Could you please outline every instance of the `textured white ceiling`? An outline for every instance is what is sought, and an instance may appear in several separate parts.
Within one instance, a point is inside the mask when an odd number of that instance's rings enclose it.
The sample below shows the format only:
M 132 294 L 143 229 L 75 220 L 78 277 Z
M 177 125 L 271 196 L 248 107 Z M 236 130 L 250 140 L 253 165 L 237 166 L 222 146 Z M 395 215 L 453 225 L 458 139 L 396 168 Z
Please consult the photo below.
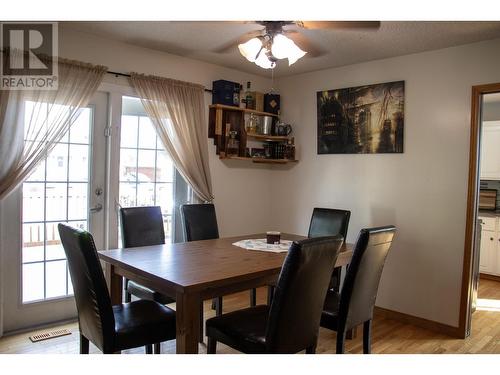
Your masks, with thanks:
M 431 50 L 496 38 L 500 38 L 500 22 L 383 22 L 377 31 L 357 30 L 302 30 L 303 35 L 321 49 L 328 51 L 326 55 L 318 57 L 310 57 L 306 56 L 293 65 L 289 67 L 286 60 L 278 62 L 274 76 L 287 76 L 311 71 Z M 214 53 L 218 48 L 239 37 L 246 32 L 261 29 L 261 25 L 241 22 L 197 22 L 193 21 L 179 22 L 108 21 L 110 22 L 60 22 L 61 29 L 69 28 L 140 46 L 200 60 L 268 77 L 270 72 L 260 68 L 244 59 L 236 47 L 227 53 Z

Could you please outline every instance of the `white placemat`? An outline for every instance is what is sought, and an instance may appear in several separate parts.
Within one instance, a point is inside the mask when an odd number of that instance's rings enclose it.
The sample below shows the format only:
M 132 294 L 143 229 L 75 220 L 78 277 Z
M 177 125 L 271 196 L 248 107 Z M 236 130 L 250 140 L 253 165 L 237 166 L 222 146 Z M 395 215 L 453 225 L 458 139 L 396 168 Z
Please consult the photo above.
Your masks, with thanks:
M 278 253 L 283 252 L 287 252 L 293 242 L 289 240 L 281 240 L 279 244 L 267 244 L 267 239 L 248 239 L 246 240 L 241 240 L 237 242 L 233 243 L 233 245 L 249 250 L 265 251 Z

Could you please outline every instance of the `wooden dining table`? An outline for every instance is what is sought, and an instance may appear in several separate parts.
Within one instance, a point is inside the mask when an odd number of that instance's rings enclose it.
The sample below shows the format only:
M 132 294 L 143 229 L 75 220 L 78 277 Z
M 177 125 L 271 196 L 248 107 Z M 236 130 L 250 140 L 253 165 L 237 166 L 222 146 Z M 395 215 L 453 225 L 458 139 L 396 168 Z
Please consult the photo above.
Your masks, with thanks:
M 264 233 L 227 238 L 150 246 L 99 251 L 99 258 L 106 264 L 106 273 L 112 304 L 122 304 L 123 278 L 135 281 L 162 294 L 175 298 L 176 302 L 176 353 L 198 353 L 200 319 L 200 305 L 204 300 L 271 284 L 276 282 L 287 252 L 277 253 L 244 249 L 232 244 L 243 239 L 266 238 Z M 334 267 L 346 266 L 351 261 L 353 245 L 345 243 Z M 302 240 L 303 236 L 282 233 L 281 238 L 288 240 Z

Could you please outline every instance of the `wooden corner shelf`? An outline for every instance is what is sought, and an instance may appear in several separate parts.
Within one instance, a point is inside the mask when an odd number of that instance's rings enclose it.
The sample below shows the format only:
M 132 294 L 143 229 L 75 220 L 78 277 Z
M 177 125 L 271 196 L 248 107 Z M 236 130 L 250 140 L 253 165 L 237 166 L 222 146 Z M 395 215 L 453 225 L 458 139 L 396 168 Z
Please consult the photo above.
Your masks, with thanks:
M 287 136 L 281 136 L 263 135 L 259 134 L 247 133 L 247 137 L 255 139 L 260 141 L 275 142 L 285 142 L 291 139 Z
M 279 118 L 279 115 L 271 113 L 259 111 L 251 109 L 248 109 L 231 106 L 219 104 L 213 104 L 208 107 L 210 108 L 217 109 L 221 109 L 227 111 L 236 111 L 246 113 L 252 113 L 263 116 L 270 116 L 274 117 Z
M 213 143 L 217 154 L 221 160 L 237 160 L 265 164 L 280 164 L 295 163 L 299 160 L 282 158 L 283 157 L 293 157 L 295 153 L 294 137 L 266 135 L 253 133 L 247 133 L 245 126 L 245 114 L 252 113 L 258 116 L 272 116 L 277 122 L 280 116 L 270 113 L 218 104 L 209 105 L 209 116 L 208 137 L 213 139 Z M 238 150 L 231 150 L 229 157 L 227 154 L 231 131 L 237 131 L 238 146 Z M 267 154 L 275 158 L 266 158 L 258 155 L 263 155 L 262 150 L 268 146 L 269 153 Z M 253 141 L 263 143 L 258 147 L 253 146 L 248 148 L 248 141 Z M 255 154 L 255 157 L 250 157 L 249 154 Z M 250 148 L 254 151 L 249 152 Z
M 252 161 L 253 163 L 272 164 L 280 164 L 295 163 L 299 161 L 297 160 L 283 159 L 271 159 L 259 157 L 247 157 L 231 156 L 227 156 L 221 155 L 219 158 L 222 160 L 239 160 Z

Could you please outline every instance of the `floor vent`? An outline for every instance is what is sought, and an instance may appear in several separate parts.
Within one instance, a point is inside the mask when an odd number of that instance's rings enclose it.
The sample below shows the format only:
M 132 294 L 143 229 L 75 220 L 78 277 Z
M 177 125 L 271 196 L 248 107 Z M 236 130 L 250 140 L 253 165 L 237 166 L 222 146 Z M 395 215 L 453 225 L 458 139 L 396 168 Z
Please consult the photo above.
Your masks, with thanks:
M 33 335 L 29 337 L 32 342 L 37 342 L 49 339 L 63 336 L 72 334 L 71 333 L 71 331 L 67 329 L 61 329 L 53 331 L 45 332 Z

